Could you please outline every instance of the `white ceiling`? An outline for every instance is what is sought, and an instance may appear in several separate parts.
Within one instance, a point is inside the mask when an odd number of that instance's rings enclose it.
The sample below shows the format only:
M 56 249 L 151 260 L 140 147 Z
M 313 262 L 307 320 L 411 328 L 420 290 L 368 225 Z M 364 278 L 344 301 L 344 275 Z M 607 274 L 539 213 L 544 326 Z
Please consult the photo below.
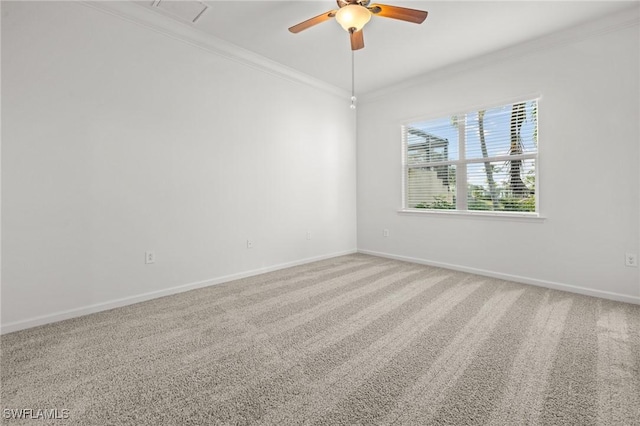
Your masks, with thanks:
M 381 3 L 429 11 L 429 15 L 424 23 L 420 25 L 374 16 L 364 29 L 365 49 L 355 52 L 356 70 L 356 88 L 361 93 L 370 92 L 427 72 L 515 45 L 616 12 L 638 6 L 638 1 L 459 1 L 385 0 Z M 219 38 L 343 89 L 351 90 L 351 53 L 348 34 L 333 19 L 296 34 L 289 33 L 288 27 L 337 7 L 334 0 L 314 1 L 224 1 L 202 1 L 209 7 L 194 24 L 185 22 L 212 36 Z M 139 3 L 154 13 L 161 13 L 171 18 L 150 0 Z M 191 2 L 184 2 L 189 11 L 199 9 Z

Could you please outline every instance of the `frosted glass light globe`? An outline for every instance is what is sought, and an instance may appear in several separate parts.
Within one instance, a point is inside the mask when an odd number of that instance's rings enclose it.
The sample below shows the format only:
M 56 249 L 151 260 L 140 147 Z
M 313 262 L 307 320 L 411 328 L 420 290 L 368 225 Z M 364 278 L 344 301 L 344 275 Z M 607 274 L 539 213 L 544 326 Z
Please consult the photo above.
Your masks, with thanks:
M 351 28 L 355 28 L 355 31 L 359 31 L 368 23 L 371 18 L 371 12 L 366 8 L 362 6 L 354 4 L 350 4 L 339 9 L 336 14 L 335 18 L 345 31 L 349 31 Z

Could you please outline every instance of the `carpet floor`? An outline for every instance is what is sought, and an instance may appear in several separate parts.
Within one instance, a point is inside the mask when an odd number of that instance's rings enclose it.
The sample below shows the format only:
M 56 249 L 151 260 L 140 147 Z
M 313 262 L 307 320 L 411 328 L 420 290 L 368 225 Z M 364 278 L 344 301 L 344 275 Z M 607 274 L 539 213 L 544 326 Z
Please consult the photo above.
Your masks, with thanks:
M 4 424 L 138 425 L 291 424 L 349 425 L 518 425 L 640 425 L 640 306 L 604 300 L 442 269 L 358 254 L 303 265 L 1 336 L 1 390 Z M 58 410 L 59 421 L 9 420 L 7 409 Z

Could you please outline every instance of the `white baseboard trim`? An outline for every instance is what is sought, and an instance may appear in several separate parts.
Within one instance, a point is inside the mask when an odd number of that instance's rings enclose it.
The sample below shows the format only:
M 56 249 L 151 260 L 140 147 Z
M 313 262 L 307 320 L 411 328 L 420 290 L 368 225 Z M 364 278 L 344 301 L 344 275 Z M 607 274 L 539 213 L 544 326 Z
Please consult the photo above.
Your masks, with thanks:
M 635 304 L 640 304 L 640 297 L 633 296 L 576 286 L 514 275 L 507 274 L 453 264 L 431 261 L 428 260 L 368 250 L 358 250 L 359 253 L 409 262 L 444 268 L 479 275 L 547 288 L 601 298 L 611 300 Z
M 5 334 L 38 326 L 112 309 L 171 295 L 249 277 L 265 273 L 341 256 L 356 253 L 355 249 L 298 260 L 238 273 L 202 281 L 180 285 L 165 289 L 127 297 L 63 311 L 0 325 L 0 334 Z

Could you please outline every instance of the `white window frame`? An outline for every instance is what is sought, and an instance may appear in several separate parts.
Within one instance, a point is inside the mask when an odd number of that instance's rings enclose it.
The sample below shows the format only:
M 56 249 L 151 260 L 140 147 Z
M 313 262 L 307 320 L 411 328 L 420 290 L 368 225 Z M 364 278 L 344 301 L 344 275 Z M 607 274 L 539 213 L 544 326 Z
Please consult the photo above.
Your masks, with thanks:
M 420 121 L 427 121 L 440 119 L 444 117 L 455 116 L 462 118 L 477 111 L 490 109 L 518 103 L 536 101 L 539 109 L 541 96 L 535 95 L 495 103 L 489 106 L 483 106 L 471 108 L 461 113 L 442 113 L 424 117 L 419 117 L 403 121 L 400 127 L 401 132 L 402 166 L 402 206 L 397 213 L 416 215 L 429 215 L 453 217 L 495 218 L 500 220 L 511 219 L 537 221 L 546 220 L 540 213 L 539 147 L 535 153 L 528 153 L 517 155 L 504 155 L 495 157 L 466 159 L 466 125 L 458 126 L 458 159 L 439 162 L 423 163 L 431 166 L 456 165 L 456 209 L 436 209 L 414 208 L 407 207 L 408 197 L 408 142 L 406 136 L 406 129 L 410 124 Z M 477 163 L 527 159 L 535 161 L 536 179 L 535 190 L 535 212 L 468 210 L 467 195 L 468 197 L 467 165 Z M 424 166 L 412 164 L 411 168 Z

